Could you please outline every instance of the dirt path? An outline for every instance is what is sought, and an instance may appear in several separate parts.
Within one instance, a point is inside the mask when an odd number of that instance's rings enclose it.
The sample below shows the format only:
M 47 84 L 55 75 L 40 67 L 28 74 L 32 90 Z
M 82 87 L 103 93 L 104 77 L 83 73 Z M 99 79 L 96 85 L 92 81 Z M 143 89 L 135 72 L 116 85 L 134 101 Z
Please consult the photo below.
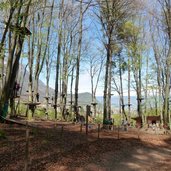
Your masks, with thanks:
M 120 139 L 118 140 L 117 131 L 102 131 L 100 134 L 100 139 L 97 139 L 97 132 L 93 131 L 89 134 L 88 138 L 85 134 L 85 128 L 83 128 L 83 132 L 80 133 L 80 125 L 75 125 L 63 123 L 58 123 L 58 127 L 54 128 L 54 123 L 48 122 L 38 122 L 39 128 L 30 130 L 29 155 L 30 160 L 29 168 L 33 171 L 42 171 L 46 170 L 51 171 L 132 171 L 136 170 L 141 171 L 171 171 L 171 137 L 169 136 L 153 135 L 141 133 L 139 140 L 135 130 L 124 132 L 120 132 Z M 25 145 L 25 128 L 15 125 L 11 126 L 7 125 L 0 125 L 0 129 L 4 131 L 6 135 L 6 139 L 0 139 L 0 170 L 6 171 L 13 170 L 19 171 L 23 169 L 24 165 Z M 63 133 L 61 135 L 61 129 L 64 125 Z
M 61 158 L 61 160 L 50 166 L 48 170 L 85 170 L 94 171 L 98 170 L 105 171 L 131 171 L 138 170 L 142 171 L 146 170 L 148 171 L 157 170 L 162 171 L 166 170 L 171 171 L 171 148 L 169 149 L 165 147 L 160 147 L 152 145 L 147 144 L 135 139 L 116 140 L 114 143 L 113 140 L 105 139 L 100 140 L 92 143 L 82 148 L 87 150 L 75 150 Z

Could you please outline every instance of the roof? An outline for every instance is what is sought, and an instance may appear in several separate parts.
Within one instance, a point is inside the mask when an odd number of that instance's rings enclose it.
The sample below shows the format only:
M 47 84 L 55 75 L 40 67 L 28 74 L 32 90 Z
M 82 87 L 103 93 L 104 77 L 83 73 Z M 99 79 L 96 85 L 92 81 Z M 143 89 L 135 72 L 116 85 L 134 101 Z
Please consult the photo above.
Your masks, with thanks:
M 147 116 L 147 120 L 160 120 L 160 116 Z
M 137 121 L 139 120 L 142 120 L 142 117 L 139 116 L 137 117 L 130 118 Z
M 147 120 L 160 120 L 160 116 L 147 116 Z M 142 119 L 143 118 L 139 116 L 137 117 L 130 118 L 137 121 L 141 121 Z

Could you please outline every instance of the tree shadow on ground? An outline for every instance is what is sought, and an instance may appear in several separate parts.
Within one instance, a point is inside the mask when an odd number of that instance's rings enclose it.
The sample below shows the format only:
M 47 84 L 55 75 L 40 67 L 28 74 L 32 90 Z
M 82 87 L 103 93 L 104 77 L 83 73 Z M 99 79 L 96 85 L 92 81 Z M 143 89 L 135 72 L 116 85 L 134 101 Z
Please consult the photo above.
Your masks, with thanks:
M 90 133 L 87 137 L 84 132 L 80 133 L 78 127 L 77 131 L 73 131 L 68 128 L 64 129 L 63 133 L 61 135 L 61 128 L 51 129 L 35 129 L 31 130 L 29 146 L 29 153 L 30 163 L 29 168 L 34 171 L 43 170 L 64 170 L 68 171 L 73 170 L 90 170 L 88 171 L 99 170 L 103 171 L 110 170 L 122 171 L 143 170 L 171 170 L 171 137 L 162 138 L 162 136 L 158 136 L 144 135 L 141 139 L 135 138 L 135 135 L 130 136 L 126 136 L 122 135 L 120 140 L 116 139 L 117 135 L 111 137 L 114 138 L 103 138 L 103 136 L 99 139 L 97 139 L 97 135 L 91 134 Z M 3 170 L 21 170 L 24 168 L 25 144 L 25 131 L 18 129 L 14 131 L 14 137 L 4 140 L 0 142 L 1 146 L 0 155 L 0 167 Z M 7 134 L 10 138 L 13 134 L 11 130 L 9 132 L 6 130 Z M 14 144 L 10 145 L 10 140 Z M 129 131 L 127 134 L 129 135 Z
M 78 168 L 82 168 L 84 170 L 121 170 L 125 171 L 134 170 L 149 170 L 147 169 L 156 170 L 163 170 L 164 166 L 164 161 L 168 162 L 171 155 L 171 151 L 169 151 L 164 147 L 156 147 L 151 144 L 143 142 L 134 138 L 129 138 L 127 139 L 122 139 L 118 140 L 110 139 L 102 139 L 92 142 L 84 144 L 78 145 L 69 151 L 62 153 L 59 155 L 53 154 L 53 156 L 49 156 L 49 158 L 45 158 L 41 159 L 46 161 L 47 165 L 38 165 L 44 170 L 60 170 L 60 167 L 64 165 L 63 170 L 73 170 Z M 32 170 L 34 170 L 36 165 L 33 163 Z M 171 168 L 168 164 L 166 169 L 170 170 Z M 34 163 L 38 163 L 40 162 L 35 160 Z M 54 159 L 51 162 L 51 157 Z

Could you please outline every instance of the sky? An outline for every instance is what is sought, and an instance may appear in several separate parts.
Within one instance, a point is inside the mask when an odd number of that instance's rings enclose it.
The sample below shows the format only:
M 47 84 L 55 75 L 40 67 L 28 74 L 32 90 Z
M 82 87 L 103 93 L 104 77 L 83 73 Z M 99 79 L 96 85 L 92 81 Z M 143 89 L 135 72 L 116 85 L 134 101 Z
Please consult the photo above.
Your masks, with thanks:
M 80 74 L 79 83 L 79 93 L 87 92 L 91 93 L 91 82 L 90 77 L 88 73 L 89 72 L 83 72 Z M 97 94 L 95 95 L 99 96 L 102 96 L 103 94 L 103 89 L 102 82 L 99 82 L 99 85 L 97 89 Z M 51 76 L 50 83 L 49 83 L 51 88 L 55 89 L 55 76 L 53 73 Z M 46 82 L 45 78 L 43 74 L 41 74 L 40 78 L 44 83 Z M 70 93 L 70 89 L 68 89 L 68 93 Z M 74 90 L 73 91 L 74 93 Z
M 85 71 L 80 73 L 79 84 L 79 93 L 82 93 L 87 92 L 91 93 L 91 82 L 90 77 L 88 73 L 88 72 Z M 101 77 L 101 81 L 100 79 L 97 89 L 96 96 L 103 96 L 104 87 L 103 86 L 103 80 Z M 123 89 L 124 96 L 127 96 L 127 71 L 123 76 L 123 83 L 124 91 Z M 55 76 L 53 73 L 51 76 L 50 83 L 49 83 L 51 88 L 55 89 Z M 46 80 L 44 74 L 41 74 L 40 77 L 40 78 L 45 84 Z M 136 94 L 136 93 L 132 88 L 131 92 L 131 96 L 135 96 Z M 113 91 L 112 93 L 114 96 L 118 96 L 117 92 Z M 68 93 L 70 93 L 70 89 L 68 89 Z M 74 93 L 74 88 L 73 91 Z M 74 83 L 75 85 L 75 82 Z
M 100 28 L 95 20 L 88 19 L 88 21 L 86 18 L 86 25 L 90 26 L 89 27 L 88 32 L 84 33 L 84 35 L 87 34 L 87 38 L 88 37 L 92 38 L 90 39 L 91 43 L 91 47 L 90 48 L 94 47 L 94 43 L 96 47 L 99 43 L 100 45 L 99 41 L 100 41 L 98 36 L 100 36 L 102 35 L 99 35 L 100 31 Z M 79 93 L 87 92 L 91 93 L 91 82 L 90 77 L 87 71 L 86 70 L 87 64 L 84 63 L 81 67 L 82 70 L 83 68 L 83 71 L 81 71 L 79 81 Z M 99 96 L 103 96 L 103 81 L 104 83 L 102 76 L 101 78 L 98 86 L 96 95 Z M 123 75 L 124 95 L 125 96 L 127 96 L 127 72 Z M 55 87 L 55 70 L 53 70 L 51 74 L 50 85 L 50 87 L 54 89 Z M 40 78 L 44 83 L 46 82 L 45 77 L 45 72 L 42 72 L 40 76 Z M 135 96 L 136 94 L 134 90 L 132 88 L 131 95 L 131 96 Z M 112 92 L 112 95 L 113 93 L 116 97 L 118 95 L 116 92 Z M 105 71 L 104 69 L 102 73 L 104 76 Z M 97 32 L 97 27 L 99 30 L 99 32 Z M 69 88 L 68 90 L 68 94 L 70 92 Z M 74 93 L 74 90 L 73 91 Z

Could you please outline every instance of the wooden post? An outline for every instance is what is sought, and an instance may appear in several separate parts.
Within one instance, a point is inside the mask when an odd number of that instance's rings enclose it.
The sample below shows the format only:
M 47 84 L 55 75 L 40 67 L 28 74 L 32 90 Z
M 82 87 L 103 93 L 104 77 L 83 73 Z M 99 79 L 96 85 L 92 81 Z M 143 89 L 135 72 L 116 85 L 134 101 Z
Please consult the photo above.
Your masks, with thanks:
M 28 121 L 26 123 L 26 140 L 25 153 L 25 166 L 24 171 L 28 171 L 29 159 L 29 134 Z
M 140 134 L 139 136 L 140 132 L 140 127 L 138 127 L 138 139 L 140 139 Z
M 55 128 L 57 128 L 57 119 L 55 119 Z
M 80 128 L 80 132 L 82 132 L 82 124 L 81 122 Z
M 63 135 L 64 128 L 62 124 L 61 131 L 61 138 Z
M 91 108 L 88 104 L 86 107 L 86 135 L 88 135 L 88 115 L 89 117 L 91 110 Z
M 120 137 L 119 136 L 119 128 L 120 130 L 119 126 L 118 124 L 118 141 Z
M 98 140 L 100 137 L 100 124 L 98 124 Z

